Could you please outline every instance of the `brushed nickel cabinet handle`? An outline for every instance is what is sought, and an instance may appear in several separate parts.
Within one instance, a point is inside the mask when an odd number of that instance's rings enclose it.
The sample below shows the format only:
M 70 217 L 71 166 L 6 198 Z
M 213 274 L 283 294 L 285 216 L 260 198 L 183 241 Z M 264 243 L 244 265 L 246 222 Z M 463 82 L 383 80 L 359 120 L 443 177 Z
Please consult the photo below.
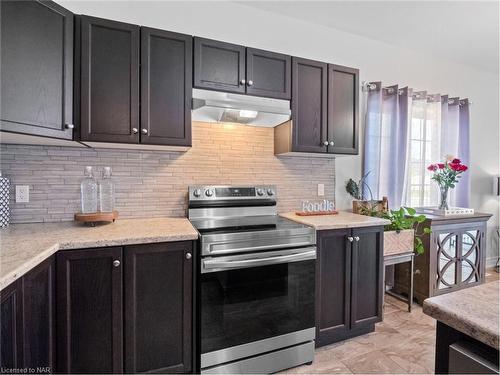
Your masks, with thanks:
M 136 128 L 132 128 L 132 132 L 133 134 L 137 134 L 138 133 L 138 129 Z
M 355 236 L 354 238 L 356 242 L 359 242 L 360 241 L 360 237 L 359 236 Z
M 353 242 L 354 240 L 354 238 L 350 236 L 348 237 L 347 238 L 349 242 Z
M 148 130 L 147 129 L 143 129 L 141 130 L 142 134 L 147 135 L 148 134 Z
M 65 124 L 65 128 L 68 129 L 73 129 L 74 127 L 74 125 L 72 124 Z
M 324 146 L 328 146 L 329 144 L 329 142 L 325 140 L 323 143 Z
M 113 262 L 113 266 L 115 267 L 119 267 L 121 263 L 119 260 L 114 260 Z
M 188 252 L 185 256 L 187 260 L 191 259 L 192 258 L 192 254 Z

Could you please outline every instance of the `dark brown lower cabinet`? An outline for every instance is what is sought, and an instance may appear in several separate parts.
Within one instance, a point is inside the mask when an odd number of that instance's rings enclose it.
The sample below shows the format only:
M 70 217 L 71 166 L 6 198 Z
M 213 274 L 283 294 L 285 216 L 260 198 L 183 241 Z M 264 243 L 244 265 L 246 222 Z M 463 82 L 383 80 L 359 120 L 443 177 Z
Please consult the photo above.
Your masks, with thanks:
M 318 250 L 316 285 L 316 346 L 321 346 L 373 331 L 375 323 L 382 320 L 383 276 L 383 227 L 368 227 L 364 228 L 319 231 L 317 244 Z
M 183 373 L 190 372 L 192 368 L 192 263 L 192 242 L 175 242 L 169 243 L 129 246 L 125 250 L 125 372 L 130 373 L 150 372 L 173 373 Z
M 192 241 L 139 245 L 120 247 L 61 251 L 57 255 L 58 371 L 65 373 L 131 373 L 147 372 L 178 373 L 191 372 L 193 360 L 192 324 L 193 320 L 192 307 L 193 301 L 192 290 L 193 282 Z
M 55 329 L 56 310 L 55 291 L 55 258 L 53 257 L 42 263 L 23 277 L 23 328 L 24 333 L 23 342 L 23 357 L 24 367 L 40 370 L 35 372 L 43 372 L 43 369 L 50 369 L 51 373 L 55 371 L 55 358 L 56 354 Z
M 116 247 L 99 249 L 62 251 L 57 254 L 57 301 L 58 355 L 58 372 L 69 373 L 123 373 L 123 341 L 122 264 L 122 247 Z
M 2 369 L 13 369 L 22 367 L 23 361 L 22 338 L 22 279 L 19 279 L 1 291 L 0 311 L 0 338 L 1 342 L 0 349 L 0 365 Z
M 4 369 L 25 368 L 32 373 L 53 372 L 55 363 L 55 300 L 54 295 L 55 281 L 54 258 L 52 257 L 43 262 L 25 275 L 1 291 L 1 308 L 0 312 L 1 328 L 1 346 L 0 366 Z

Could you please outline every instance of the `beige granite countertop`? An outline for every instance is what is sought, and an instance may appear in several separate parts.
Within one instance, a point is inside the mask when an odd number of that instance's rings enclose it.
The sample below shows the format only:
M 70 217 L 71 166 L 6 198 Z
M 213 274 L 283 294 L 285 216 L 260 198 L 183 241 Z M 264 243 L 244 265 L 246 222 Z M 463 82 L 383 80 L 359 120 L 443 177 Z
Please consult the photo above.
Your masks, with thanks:
M 389 220 L 356 214 L 345 211 L 340 211 L 337 215 L 300 216 L 299 216 L 292 212 L 282 213 L 280 216 L 303 224 L 311 226 L 318 230 L 340 229 L 357 227 L 378 226 L 388 225 L 391 222 Z
M 20 224 L 13 224 L 8 228 L 0 230 L 0 290 L 19 278 L 59 250 L 126 245 L 135 244 L 193 240 L 198 239 L 198 232 L 186 218 L 150 218 L 146 219 L 122 219 L 109 224 L 90 227 L 71 222 Z
M 465 334 L 498 350 L 499 346 L 500 324 L 500 307 L 499 303 L 500 281 L 496 281 L 446 294 L 429 298 L 424 301 L 423 308 L 424 313 L 449 326 Z

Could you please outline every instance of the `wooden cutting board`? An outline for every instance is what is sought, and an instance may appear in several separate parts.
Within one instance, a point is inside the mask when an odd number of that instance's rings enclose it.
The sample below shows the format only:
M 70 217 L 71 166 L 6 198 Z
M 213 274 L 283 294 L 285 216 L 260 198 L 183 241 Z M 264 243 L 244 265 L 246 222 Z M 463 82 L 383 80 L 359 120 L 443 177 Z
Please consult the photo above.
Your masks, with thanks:
M 296 212 L 294 213 L 298 216 L 315 216 L 330 215 L 334 215 L 338 214 L 338 211 L 323 211 L 311 212 L 307 212 L 299 211 L 301 212 Z

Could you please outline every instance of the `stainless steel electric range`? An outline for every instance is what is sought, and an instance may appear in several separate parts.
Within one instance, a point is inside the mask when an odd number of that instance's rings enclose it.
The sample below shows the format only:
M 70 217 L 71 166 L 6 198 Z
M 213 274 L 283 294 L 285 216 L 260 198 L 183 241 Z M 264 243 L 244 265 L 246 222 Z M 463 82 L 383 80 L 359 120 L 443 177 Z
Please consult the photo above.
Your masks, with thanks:
M 219 186 L 194 186 L 189 188 L 189 219 L 200 233 L 200 275 L 199 279 L 200 309 L 201 373 L 270 373 L 313 361 L 315 332 L 314 308 L 316 243 L 315 229 L 277 216 L 276 186 L 249 186 L 241 187 Z

